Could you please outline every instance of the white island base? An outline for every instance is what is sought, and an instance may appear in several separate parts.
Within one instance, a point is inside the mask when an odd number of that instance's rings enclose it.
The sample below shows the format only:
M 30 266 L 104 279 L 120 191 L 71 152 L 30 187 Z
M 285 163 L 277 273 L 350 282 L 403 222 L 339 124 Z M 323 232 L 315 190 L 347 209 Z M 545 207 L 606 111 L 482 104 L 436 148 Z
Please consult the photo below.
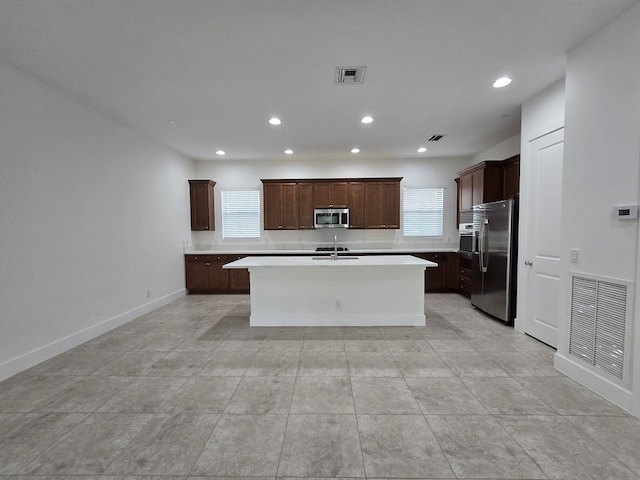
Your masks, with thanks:
M 437 267 L 435 263 L 407 255 L 391 256 L 366 256 L 355 258 L 332 260 L 328 258 L 319 260 L 308 257 L 247 257 L 227 264 L 223 268 L 248 268 L 250 273 L 251 297 L 250 326 L 424 326 L 426 320 L 424 312 L 425 267 Z

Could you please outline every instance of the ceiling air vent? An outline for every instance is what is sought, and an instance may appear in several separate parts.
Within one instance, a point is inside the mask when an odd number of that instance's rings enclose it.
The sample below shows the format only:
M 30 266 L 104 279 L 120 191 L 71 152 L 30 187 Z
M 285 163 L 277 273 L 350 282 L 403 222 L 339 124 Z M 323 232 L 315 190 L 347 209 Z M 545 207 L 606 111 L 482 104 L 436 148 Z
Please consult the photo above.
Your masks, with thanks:
M 447 134 L 434 134 L 427 140 L 430 142 L 435 142 L 440 140 Z
M 336 73 L 335 84 L 363 84 L 366 66 L 359 66 L 357 67 L 336 67 Z

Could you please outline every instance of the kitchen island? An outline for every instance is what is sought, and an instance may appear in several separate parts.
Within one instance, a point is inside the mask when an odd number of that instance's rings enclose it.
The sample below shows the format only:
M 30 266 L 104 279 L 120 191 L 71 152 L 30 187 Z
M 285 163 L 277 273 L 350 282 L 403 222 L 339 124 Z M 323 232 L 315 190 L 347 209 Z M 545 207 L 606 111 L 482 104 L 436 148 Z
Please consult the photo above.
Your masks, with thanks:
M 436 263 L 408 255 L 380 256 L 339 256 L 337 260 L 328 255 L 314 257 L 304 256 L 276 257 L 251 256 L 225 264 L 224 269 L 249 269 L 251 288 L 251 326 L 404 326 L 425 324 L 424 305 L 424 268 L 438 267 Z

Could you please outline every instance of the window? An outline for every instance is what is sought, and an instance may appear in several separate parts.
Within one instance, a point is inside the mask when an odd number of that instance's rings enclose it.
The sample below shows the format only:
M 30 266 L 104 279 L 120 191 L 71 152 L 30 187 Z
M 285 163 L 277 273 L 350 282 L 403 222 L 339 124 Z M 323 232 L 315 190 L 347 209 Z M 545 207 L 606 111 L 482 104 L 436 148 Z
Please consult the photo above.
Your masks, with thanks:
M 443 233 L 443 218 L 444 188 L 403 188 L 403 236 L 408 237 L 442 237 Z
M 223 238 L 260 238 L 260 190 L 229 190 L 221 192 L 222 226 L 222 230 Z

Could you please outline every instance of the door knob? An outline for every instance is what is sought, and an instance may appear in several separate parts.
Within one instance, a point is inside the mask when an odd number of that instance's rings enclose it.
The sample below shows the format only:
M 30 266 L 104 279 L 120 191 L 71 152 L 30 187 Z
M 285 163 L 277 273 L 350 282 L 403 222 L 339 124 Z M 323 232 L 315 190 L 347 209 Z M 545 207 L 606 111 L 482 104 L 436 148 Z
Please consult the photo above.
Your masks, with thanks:
M 524 262 L 526 266 L 532 266 L 533 264 L 534 263 L 530 260 L 525 260 L 525 262 Z

